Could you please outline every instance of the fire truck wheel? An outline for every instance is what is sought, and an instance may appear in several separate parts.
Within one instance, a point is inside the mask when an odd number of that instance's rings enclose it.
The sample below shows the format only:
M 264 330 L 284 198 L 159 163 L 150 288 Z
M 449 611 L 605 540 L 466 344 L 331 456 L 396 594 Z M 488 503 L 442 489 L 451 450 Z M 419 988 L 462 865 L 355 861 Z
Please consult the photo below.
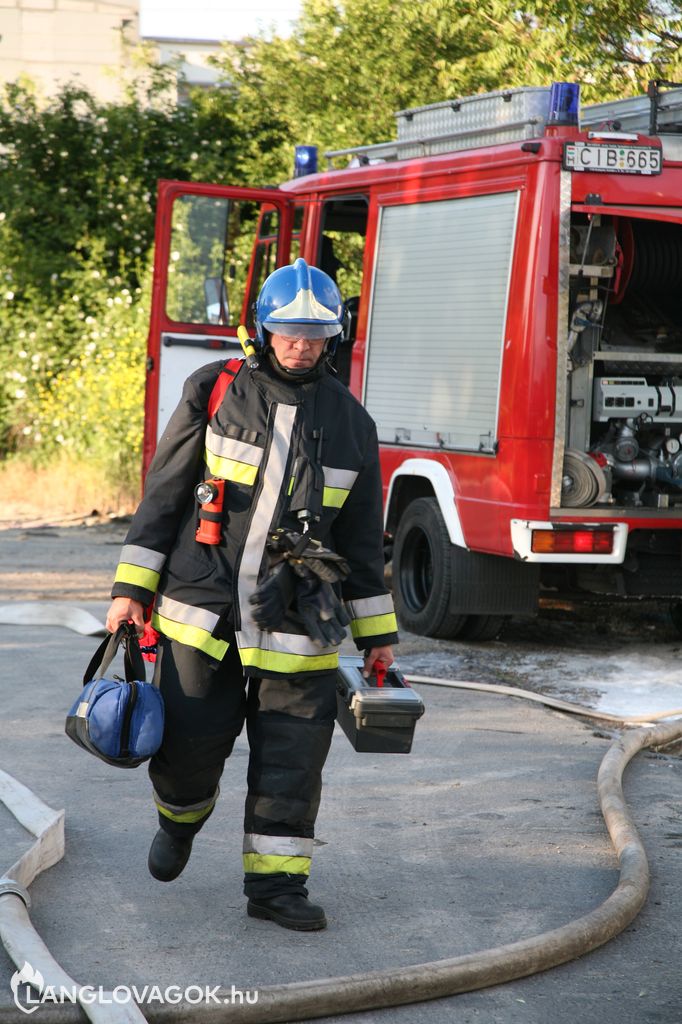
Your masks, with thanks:
M 453 576 L 453 564 L 450 539 L 436 497 L 417 498 L 409 504 L 400 521 L 395 537 L 393 552 L 393 582 L 396 611 L 401 627 L 416 634 L 440 638 L 455 638 L 467 621 L 467 616 L 450 612 L 449 607 Z
M 481 615 L 470 615 L 462 628 L 460 635 L 461 638 L 473 641 L 489 641 L 497 638 L 505 624 L 508 620 L 509 616 L 497 615 Z

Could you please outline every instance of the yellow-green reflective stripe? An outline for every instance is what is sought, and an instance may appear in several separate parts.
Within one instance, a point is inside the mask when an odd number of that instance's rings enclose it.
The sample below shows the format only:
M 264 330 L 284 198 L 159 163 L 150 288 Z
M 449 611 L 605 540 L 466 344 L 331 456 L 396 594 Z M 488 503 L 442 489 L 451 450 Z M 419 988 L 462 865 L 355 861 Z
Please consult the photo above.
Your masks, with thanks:
M 167 618 L 154 611 L 152 615 L 152 626 L 163 634 L 184 644 L 205 652 L 217 660 L 222 660 L 229 646 L 227 642 L 213 638 L 208 631 L 196 626 L 187 625 Z
M 325 486 L 323 490 L 323 506 L 338 508 L 341 508 L 349 494 L 349 490 L 340 488 L 329 487 Z
M 220 478 L 251 486 L 255 482 L 258 472 L 258 467 L 216 455 L 205 448 L 205 461 L 211 473 Z
M 243 648 L 239 651 L 243 666 L 254 667 L 264 670 L 269 670 L 281 673 L 292 673 L 324 669 L 338 669 L 338 653 L 314 656 L 287 654 L 263 650 L 259 648 Z
M 203 809 L 190 811 L 179 813 L 171 811 L 157 803 L 156 804 L 159 812 L 168 818 L 176 822 L 183 823 L 194 823 L 200 820 L 207 815 L 212 810 L 213 804 Z
M 394 612 L 382 615 L 374 616 L 370 616 L 352 620 L 350 624 L 353 638 L 359 638 L 367 636 L 379 636 L 384 634 L 397 632 L 397 621 Z
M 311 859 L 309 857 L 272 855 L 253 853 L 247 853 L 243 855 L 244 872 L 269 874 L 280 872 L 292 874 L 300 874 L 309 875 Z
M 159 582 L 160 574 L 153 570 L 124 562 L 120 562 L 117 568 L 115 576 L 115 582 L 127 583 L 144 588 L 151 591 L 156 591 Z
M 289 486 L 288 488 L 287 495 L 289 496 L 292 494 L 294 486 L 295 481 L 295 477 L 292 476 L 290 480 Z

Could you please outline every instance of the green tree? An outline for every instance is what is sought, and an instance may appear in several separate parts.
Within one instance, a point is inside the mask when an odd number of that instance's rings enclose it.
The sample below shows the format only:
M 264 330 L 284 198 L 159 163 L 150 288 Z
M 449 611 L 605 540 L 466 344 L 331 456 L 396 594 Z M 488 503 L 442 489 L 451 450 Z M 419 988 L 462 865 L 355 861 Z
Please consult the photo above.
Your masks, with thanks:
M 525 7 L 525 17 L 546 28 L 552 42 L 538 53 L 539 67 L 546 80 L 551 77 L 582 81 L 584 98 L 591 101 L 645 93 L 648 81 L 655 79 L 679 80 L 682 75 L 682 6 L 662 0 L 605 0 L 593 3 L 582 3 L 577 0 L 559 0 L 555 3 L 544 0 L 531 0 Z
M 530 38 L 536 30 L 515 19 L 496 17 L 498 8 L 510 6 L 486 2 L 478 4 L 464 0 L 366 0 L 306 0 L 294 33 L 288 40 L 257 38 L 242 46 L 227 46 L 218 64 L 233 79 L 237 91 L 236 115 L 243 128 L 244 144 L 238 155 L 240 173 L 263 182 L 274 182 L 290 169 L 293 142 L 316 143 L 326 149 L 381 141 L 394 135 L 393 113 L 398 109 L 508 84 L 513 68 L 517 35 L 520 31 Z
M 97 360 L 86 358 L 89 375 L 84 387 L 83 356 L 93 343 L 92 328 L 106 314 L 108 336 L 113 339 L 115 318 L 119 317 L 127 348 L 118 371 L 129 365 L 134 337 L 139 359 L 133 361 L 138 370 L 142 366 L 148 309 L 137 312 L 127 307 L 144 302 L 140 284 L 153 244 L 156 186 L 158 178 L 228 180 L 233 176 L 235 144 L 227 97 L 203 96 L 198 102 L 179 106 L 169 98 L 174 72 L 150 66 L 146 91 L 133 82 L 124 103 L 101 104 L 86 90 L 69 85 L 44 106 L 24 84 L 9 85 L 0 101 L 0 324 L 4 338 L 0 353 L 0 454 L 24 449 L 41 458 L 53 450 L 52 437 L 72 435 L 55 426 L 55 397 L 70 393 L 69 410 L 80 392 L 89 411 L 96 406 L 85 391 L 98 387 L 102 406 L 113 391 L 110 375 L 97 380 Z M 84 432 L 74 423 L 80 439 L 69 443 L 73 452 L 85 452 Z M 77 389 L 68 391 L 67 379 L 79 373 Z M 116 370 L 116 361 L 105 365 Z
M 230 95 L 231 113 L 240 127 L 242 141 L 236 157 L 237 180 L 271 184 L 290 176 L 293 143 L 315 143 L 325 150 L 383 141 L 395 136 L 394 113 L 400 109 L 505 87 L 546 84 L 553 80 L 580 81 L 586 102 L 644 92 L 648 78 L 681 76 L 682 16 L 679 5 L 643 0 L 611 0 L 586 5 L 578 0 L 530 0 L 524 6 L 505 0 L 304 0 L 301 15 L 289 39 L 257 37 L 241 45 L 226 46 L 217 64 L 235 85 L 236 96 Z

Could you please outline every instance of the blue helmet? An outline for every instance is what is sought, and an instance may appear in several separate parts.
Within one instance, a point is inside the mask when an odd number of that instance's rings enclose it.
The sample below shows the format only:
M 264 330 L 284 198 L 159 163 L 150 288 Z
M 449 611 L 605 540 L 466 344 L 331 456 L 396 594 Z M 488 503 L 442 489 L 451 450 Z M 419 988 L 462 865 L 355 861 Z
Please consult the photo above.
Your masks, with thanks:
M 308 265 L 304 259 L 298 258 L 293 265 L 282 267 L 274 271 L 264 282 L 255 305 L 256 346 L 262 349 L 268 344 L 265 332 L 298 337 L 324 338 L 337 340 L 343 331 L 344 306 L 338 287 L 328 275 L 319 269 Z

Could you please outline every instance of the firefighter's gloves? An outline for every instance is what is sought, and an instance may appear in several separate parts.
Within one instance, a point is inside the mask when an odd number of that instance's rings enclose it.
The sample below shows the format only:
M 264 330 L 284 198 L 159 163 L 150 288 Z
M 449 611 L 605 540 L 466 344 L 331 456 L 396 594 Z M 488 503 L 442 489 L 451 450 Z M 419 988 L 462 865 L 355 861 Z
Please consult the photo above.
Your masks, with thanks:
M 289 610 L 297 613 L 304 625 L 306 633 L 317 644 L 322 647 L 339 645 L 346 635 L 345 627 L 350 620 L 341 601 L 330 583 L 309 572 L 305 577 L 294 571 L 287 561 L 281 561 L 249 598 L 255 623 L 260 629 L 270 632 L 280 630 Z
M 255 623 L 262 630 L 271 631 L 280 629 L 287 612 L 292 602 L 296 588 L 297 578 L 286 561 L 282 561 L 275 567 L 249 598 Z
M 349 624 L 350 619 L 342 603 L 334 591 L 330 583 L 311 576 L 310 579 L 299 579 L 296 590 L 296 609 L 304 624 L 308 636 L 321 647 L 338 646 L 346 636 L 345 626 Z
M 280 629 L 288 611 L 298 614 L 309 637 L 321 647 L 336 646 L 347 635 L 344 628 L 350 621 L 342 602 L 331 585 L 347 577 L 350 570 L 347 562 L 340 556 L 306 534 L 278 529 L 269 537 L 268 550 L 275 563 L 267 577 L 249 598 L 255 623 L 261 630 L 272 631 Z
M 343 557 L 325 547 L 318 541 L 305 534 L 284 530 L 280 528 L 271 533 L 268 543 L 268 550 L 276 561 L 282 559 L 286 561 L 297 575 L 306 580 L 312 576 L 333 584 L 344 579 L 350 574 L 350 567 Z

